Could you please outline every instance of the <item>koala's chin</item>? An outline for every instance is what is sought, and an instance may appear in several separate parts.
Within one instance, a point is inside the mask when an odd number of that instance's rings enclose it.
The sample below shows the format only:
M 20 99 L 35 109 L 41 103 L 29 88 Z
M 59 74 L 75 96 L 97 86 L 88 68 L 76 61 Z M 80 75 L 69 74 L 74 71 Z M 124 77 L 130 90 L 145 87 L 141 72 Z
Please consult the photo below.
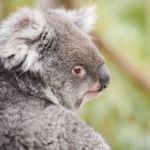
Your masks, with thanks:
M 100 85 L 99 81 L 96 81 L 88 90 L 85 94 L 84 98 L 85 100 L 89 100 L 99 95 L 101 91 L 100 88 L 101 85 Z

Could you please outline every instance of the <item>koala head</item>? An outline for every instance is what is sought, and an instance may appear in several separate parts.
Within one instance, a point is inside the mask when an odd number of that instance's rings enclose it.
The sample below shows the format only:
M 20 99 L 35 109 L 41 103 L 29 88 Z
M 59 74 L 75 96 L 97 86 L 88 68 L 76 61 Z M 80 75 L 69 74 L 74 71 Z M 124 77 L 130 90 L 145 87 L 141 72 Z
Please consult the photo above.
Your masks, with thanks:
M 107 87 L 109 83 L 110 77 L 104 62 L 103 58 L 100 54 L 98 50 L 92 41 L 88 33 L 91 31 L 94 22 L 95 16 L 93 8 L 84 8 L 80 10 L 66 11 L 62 9 L 50 9 L 45 11 L 33 10 L 27 8 L 23 8 L 13 15 L 9 17 L 6 21 L 3 21 L 0 27 L 0 57 L 3 61 L 5 68 L 9 69 L 18 68 L 23 72 L 31 71 L 35 74 L 40 74 L 43 83 L 44 83 L 42 87 L 43 91 L 49 99 L 55 103 L 59 104 L 64 105 L 71 108 L 73 107 L 78 108 L 81 104 L 85 96 L 91 95 L 95 95 Z

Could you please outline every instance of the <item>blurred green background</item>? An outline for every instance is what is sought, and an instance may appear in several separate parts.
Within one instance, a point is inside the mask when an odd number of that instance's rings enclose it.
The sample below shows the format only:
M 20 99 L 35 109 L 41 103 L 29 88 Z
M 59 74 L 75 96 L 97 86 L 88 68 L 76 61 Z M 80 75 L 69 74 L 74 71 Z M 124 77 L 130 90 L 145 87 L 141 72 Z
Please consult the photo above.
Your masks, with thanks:
M 131 72 L 129 72 L 120 64 L 120 61 L 116 61 L 116 58 L 110 56 L 105 49 L 100 49 L 101 53 L 105 56 L 107 64 L 111 73 L 111 83 L 108 89 L 80 109 L 80 114 L 83 119 L 97 131 L 100 132 L 109 144 L 114 150 L 150 150 L 150 89 L 147 85 L 141 86 L 140 81 L 134 79 Z M 57 6 L 60 1 L 61 5 L 68 3 L 66 2 L 75 3 L 79 7 L 87 5 L 95 4 L 97 8 L 97 19 L 94 30 L 99 34 L 113 53 L 117 53 L 118 56 L 122 58 L 121 61 L 131 69 L 135 75 L 140 76 L 139 80 L 145 80 L 146 83 L 150 83 L 150 13 L 150 0 L 89 0 L 91 1 L 84 0 L 64 1 L 66 0 L 57 0 Z M 0 19 L 4 18 L 9 14 L 21 6 L 29 6 L 34 7 L 46 4 L 47 2 L 51 4 L 55 1 L 49 0 L 0 0 Z

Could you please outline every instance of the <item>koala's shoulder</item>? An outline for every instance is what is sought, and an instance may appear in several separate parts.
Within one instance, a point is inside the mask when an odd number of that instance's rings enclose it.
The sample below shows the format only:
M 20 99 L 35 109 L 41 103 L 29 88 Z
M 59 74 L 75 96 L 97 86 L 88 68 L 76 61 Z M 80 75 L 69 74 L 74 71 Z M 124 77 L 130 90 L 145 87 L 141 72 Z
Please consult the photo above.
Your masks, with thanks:
M 4 148 L 6 147 L 12 149 L 12 143 L 15 149 L 20 149 L 25 146 L 29 149 L 33 150 L 38 149 L 49 149 L 54 150 L 60 148 L 64 150 L 71 150 L 69 149 L 78 150 L 84 150 L 82 149 L 91 150 L 109 150 L 108 146 L 106 145 L 104 141 L 99 134 L 98 134 L 91 128 L 85 123 L 78 118 L 77 114 L 62 107 L 54 105 L 50 105 L 46 108 L 42 108 L 40 107 L 35 109 L 35 103 L 32 108 L 28 108 L 28 106 L 24 107 L 20 107 L 22 111 L 19 109 L 11 108 L 14 110 L 10 110 L 8 115 L 4 117 L 9 121 L 10 127 L 7 123 L 7 121 L 3 122 L 3 127 L 1 131 L 7 131 L 0 134 L 1 135 L 0 144 L 0 148 Z M 19 114 L 19 111 L 24 113 Z M 15 145 L 16 142 L 19 145 Z
M 93 149 L 94 150 L 101 150 L 101 149 L 105 150 L 109 150 L 108 146 L 106 145 L 104 141 L 99 134 L 98 134 L 91 128 L 85 123 L 79 119 L 77 115 L 73 112 L 67 110 L 62 107 L 58 108 L 58 106 L 50 106 L 44 110 L 36 117 L 33 118 L 29 126 L 28 123 L 25 130 L 35 138 L 30 138 L 32 139 L 36 139 L 36 143 L 43 143 L 47 145 L 48 149 L 53 149 L 61 147 L 61 149 L 66 150 L 70 149 L 79 150 L 85 149 L 89 150 Z

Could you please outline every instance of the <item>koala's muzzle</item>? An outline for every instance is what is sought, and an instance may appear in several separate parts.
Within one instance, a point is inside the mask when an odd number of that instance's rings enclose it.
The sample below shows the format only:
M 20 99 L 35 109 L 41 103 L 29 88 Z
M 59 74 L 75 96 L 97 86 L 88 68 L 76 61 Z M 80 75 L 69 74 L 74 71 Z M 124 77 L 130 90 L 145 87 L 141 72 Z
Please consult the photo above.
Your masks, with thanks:
M 105 65 L 104 65 L 100 67 L 98 72 L 99 76 L 100 90 L 101 91 L 106 88 L 108 87 L 110 80 L 110 74 L 108 70 Z

